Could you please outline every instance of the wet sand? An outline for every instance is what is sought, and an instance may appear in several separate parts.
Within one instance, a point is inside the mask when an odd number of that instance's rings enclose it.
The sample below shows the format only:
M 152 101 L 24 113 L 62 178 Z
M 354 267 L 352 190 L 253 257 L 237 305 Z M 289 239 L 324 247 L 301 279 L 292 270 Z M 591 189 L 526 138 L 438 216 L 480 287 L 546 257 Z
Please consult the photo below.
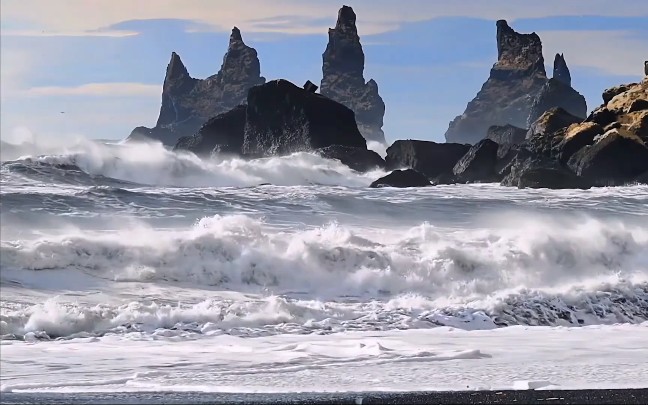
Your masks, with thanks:
M 526 390 L 504 391 L 397 392 L 297 393 L 273 394 L 245 394 L 223 393 L 181 392 L 86 393 L 0 393 L 0 404 L 178 404 L 355 404 L 506 404 L 510 403 L 531 404 L 648 404 L 648 388 L 642 389 Z

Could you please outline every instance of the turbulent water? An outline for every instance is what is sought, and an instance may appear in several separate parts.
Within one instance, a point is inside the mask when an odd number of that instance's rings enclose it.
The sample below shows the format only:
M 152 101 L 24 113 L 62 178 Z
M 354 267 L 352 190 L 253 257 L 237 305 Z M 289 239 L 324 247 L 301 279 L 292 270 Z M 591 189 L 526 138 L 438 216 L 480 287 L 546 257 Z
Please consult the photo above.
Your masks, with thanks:
M 130 335 L 198 337 L 208 335 L 256 336 L 434 328 L 444 325 L 469 330 L 518 325 L 574 326 L 641 323 L 648 320 L 648 186 L 575 190 L 519 190 L 494 184 L 441 186 L 413 189 L 371 189 L 366 186 L 382 172 L 359 174 L 339 163 L 306 153 L 251 161 L 229 158 L 202 161 L 192 155 L 174 153 L 153 145 L 115 145 L 85 142 L 73 148 L 43 155 L 33 150 L 18 158 L 4 159 L 1 170 L 1 239 L 0 256 L 2 296 L 0 322 L 2 339 L 30 341 Z

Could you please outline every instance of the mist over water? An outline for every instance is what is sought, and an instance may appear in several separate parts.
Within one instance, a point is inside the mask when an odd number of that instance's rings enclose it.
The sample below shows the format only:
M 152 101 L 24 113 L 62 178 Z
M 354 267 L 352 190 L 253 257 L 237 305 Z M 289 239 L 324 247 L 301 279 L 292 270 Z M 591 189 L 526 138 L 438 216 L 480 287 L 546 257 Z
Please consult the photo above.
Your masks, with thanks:
M 337 162 L 307 153 L 250 161 L 225 157 L 204 161 L 190 154 L 175 153 L 155 144 L 124 145 L 85 141 L 73 147 L 44 151 L 26 150 L 17 157 L 3 159 L 0 182 L 2 235 L 0 250 L 2 297 L 0 326 L 3 339 L 53 339 L 128 333 L 199 335 L 221 333 L 245 336 L 284 333 L 329 333 L 338 331 L 434 328 L 443 325 L 467 329 L 488 329 L 511 325 L 561 325 L 570 326 L 642 322 L 648 319 L 648 186 L 570 190 L 520 190 L 492 184 L 439 186 L 415 189 L 368 189 L 368 184 L 385 173 L 358 173 Z

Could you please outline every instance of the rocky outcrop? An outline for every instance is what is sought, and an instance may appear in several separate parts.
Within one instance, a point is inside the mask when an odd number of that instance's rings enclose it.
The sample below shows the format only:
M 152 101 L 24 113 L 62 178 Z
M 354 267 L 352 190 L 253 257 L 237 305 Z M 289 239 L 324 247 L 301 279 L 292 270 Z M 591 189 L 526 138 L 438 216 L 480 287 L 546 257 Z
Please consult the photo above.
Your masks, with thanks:
M 433 179 L 441 175 L 451 175 L 453 168 L 459 159 L 470 149 L 470 145 L 463 144 L 443 143 L 438 143 L 430 141 L 408 140 L 397 140 L 388 148 L 385 160 L 389 170 L 404 168 L 410 168 L 415 170 L 431 179 Z
M 300 151 L 310 151 L 333 145 L 366 148 L 366 142 L 358 130 L 353 111 L 343 105 L 320 94 L 309 92 L 285 80 L 275 80 L 250 89 L 247 99 L 246 121 L 242 152 L 250 156 L 267 156 L 282 155 Z
M 592 187 L 589 183 L 572 172 L 556 161 L 540 157 L 534 157 L 519 155 L 513 162 L 510 169 L 510 173 L 502 180 L 502 185 L 523 188 L 539 188 L 562 189 L 586 189 Z
M 453 169 L 453 173 L 459 182 L 489 182 L 498 181 L 496 173 L 496 168 L 498 149 L 499 145 L 495 142 L 489 139 L 484 139 L 471 147 L 468 151 L 456 164 Z
M 491 69 L 489 77 L 473 100 L 468 105 L 464 113 L 453 120 L 450 124 L 445 136 L 447 142 L 474 144 L 486 137 L 488 128 L 493 125 L 504 125 L 508 124 L 518 127 L 526 127 L 534 96 L 538 93 L 547 80 L 544 64 L 541 41 L 537 34 L 520 34 L 516 32 L 503 20 L 498 20 L 497 25 L 497 38 L 498 60 Z
M 558 54 L 558 52 L 555 56 L 553 68 L 553 73 L 552 77 L 556 80 L 565 85 L 571 87 L 571 77 L 569 69 L 564 58 L 564 54 Z
M 555 133 L 559 130 L 568 127 L 569 125 L 583 121 L 582 119 L 569 113 L 565 110 L 559 107 L 553 108 L 545 112 L 531 124 L 527 133 L 527 140 L 537 135 L 547 136 Z
M 421 187 L 430 186 L 431 184 L 426 176 L 412 169 L 408 169 L 404 170 L 395 170 L 389 174 L 371 183 L 370 188 L 393 187 L 398 187 L 402 188 L 413 187 Z
M 238 28 L 234 27 L 231 34 L 228 49 L 223 59 L 222 66 L 218 73 L 205 79 L 195 79 L 190 76 L 179 55 L 173 52 L 167 69 L 162 94 L 162 103 L 158 120 L 154 128 L 139 127 L 133 130 L 128 140 L 158 140 L 167 145 L 174 145 L 180 137 L 194 135 L 207 120 L 231 109 L 236 106 L 245 102 L 248 90 L 252 87 L 264 83 L 265 79 L 260 76 L 260 63 L 255 50 L 244 43 Z
M 528 126 L 534 122 L 545 112 L 553 108 L 559 107 L 582 120 L 586 119 L 587 113 L 587 108 L 585 99 L 582 95 L 572 88 L 553 78 L 548 80 L 546 84 L 541 89 L 534 99 L 528 119 Z
M 527 129 L 516 127 L 512 125 L 508 124 L 503 126 L 497 126 L 495 125 L 488 128 L 486 139 L 489 139 L 501 145 L 517 145 L 522 143 L 525 141 L 527 133 Z
M 571 87 L 571 76 L 563 54 L 556 54 L 554 62 L 553 79 L 547 79 L 544 64 L 541 41 L 537 34 L 519 34 L 509 27 L 506 21 L 500 19 L 497 23 L 497 36 L 498 60 L 491 70 L 490 75 L 475 98 L 469 103 L 464 113 L 451 122 L 445 135 L 447 142 L 456 142 L 473 144 L 489 136 L 489 127 L 509 125 L 520 128 L 527 128 L 545 112 L 552 108 L 559 107 L 584 120 L 587 113 L 585 98 Z
M 557 108 L 544 113 L 530 128 L 528 137 L 509 168 L 509 172 L 501 183 L 505 185 L 517 185 L 521 187 L 580 188 L 595 186 L 612 186 L 636 183 L 648 170 L 648 148 L 645 143 L 648 136 L 648 111 L 644 107 L 644 100 L 648 100 L 648 78 L 641 82 L 619 86 L 606 90 L 603 94 L 604 104 L 598 108 L 583 122 L 561 109 Z
M 188 150 L 200 156 L 210 156 L 216 153 L 241 155 L 242 151 L 242 147 L 244 136 L 244 130 L 246 118 L 246 105 L 240 105 L 229 111 L 221 114 L 208 120 L 200 129 L 197 134 L 190 136 L 182 137 L 175 146 L 173 150 Z
M 336 145 L 326 147 L 316 150 L 316 153 L 325 158 L 338 160 L 343 164 L 359 172 L 366 172 L 372 170 L 385 168 L 385 161 L 375 151 L 360 147 L 355 147 Z
M 579 150 L 568 160 L 568 166 L 579 176 L 586 179 L 599 186 L 612 186 L 623 185 L 631 182 L 640 175 L 648 170 L 648 147 L 639 139 L 620 128 L 610 130 L 596 139 L 594 143 Z
M 328 30 L 329 40 L 323 56 L 323 76 L 320 87 L 320 93 L 343 104 L 354 111 L 358 127 L 365 139 L 385 143 L 385 138 L 382 130 L 385 105 L 378 92 L 378 84 L 372 79 L 366 82 L 363 75 L 365 58 L 357 31 L 356 24 L 356 15 L 351 7 L 343 6 L 339 11 L 335 28 Z

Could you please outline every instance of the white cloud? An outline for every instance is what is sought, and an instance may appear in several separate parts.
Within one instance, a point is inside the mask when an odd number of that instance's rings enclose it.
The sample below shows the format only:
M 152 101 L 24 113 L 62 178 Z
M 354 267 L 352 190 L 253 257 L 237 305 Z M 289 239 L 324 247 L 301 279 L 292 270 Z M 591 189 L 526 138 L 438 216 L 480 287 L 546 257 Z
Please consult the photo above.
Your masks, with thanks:
M 51 86 L 41 87 L 33 87 L 26 90 L 21 94 L 29 96 L 43 96 L 47 97 L 58 96 L 89 96 L 112 97 L 161 96 L 161 85 L 157 85 L 128 82 L 113 82 L 111 83 L 90 83 L 72 87 Z
M 643 72 L 643 64 L 648 52 L 648 42 L 631 31 L 547 31 L 538 33 L 543 43 L 543 51 L 547 62 L 551 65 L 555 53 L 564 53 L 568 66 L 573 67 L 579 66 L 595 69 L 605 74 L 618 75 L 641 76 Z
M 90 0 L 3 0 L 1 20 L 4 26 L 7 21 L 12 28 L 21 23 L 33 29 L 29 32 L 72 33 L 79 35 L 96 35 L 97 30 L 130 20 L 161 19 L 179 19 L 193 21 L 203 30 L 207 27 L 214 30 L 225 31 L 236 25 L 248 32 L 317 33 L 322 34 L 322 18 L 329 19 L 333 24 L 337 10 L 341 4 L 327 0 L 273 0 L 222 1 L 202 0 Z M 509 20 L 555 16 L 570 16 L 597 15 L 610 17 L 617 16 L 648 16 L 648 0 L 627 0 L 611 4 L 609 0 L 545 0 L 541 2 L 501 0 L 472 0 L 458 1 L 436 0 L 373 0 L 353 1 L 345 2 L 352 6 L 361 17 L 358 22 L 359 29 L 364 36 L 396 29 L 403 23 L 452 16 L 494 19 L 505 18 Z

